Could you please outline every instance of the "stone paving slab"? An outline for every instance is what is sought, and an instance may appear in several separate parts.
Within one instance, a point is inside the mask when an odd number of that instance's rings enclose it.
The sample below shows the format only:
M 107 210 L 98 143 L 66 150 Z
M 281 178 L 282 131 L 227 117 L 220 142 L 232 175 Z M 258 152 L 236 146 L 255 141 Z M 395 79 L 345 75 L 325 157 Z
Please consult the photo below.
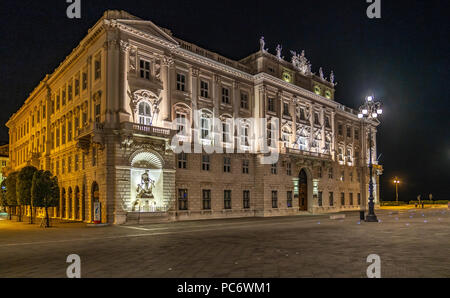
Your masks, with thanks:
M 78 254 L 81 258 L 82 277 L 196 277 L 200 278 L 219 277 L 226 278 L 289 277 L 348 277 L 365 278 L 367 268 L 366 257 L 371 254 L 378 254 L 381 258 L 382 277 L 450 277 L 450 211 L 444 209 L 400 210 L 397 215 L 388 210 L 377 210 L 381 223 L 359 223 L 359 213 L 348 212 L 345 219 L 331 220 L 328 215 L 273 218 L 251 218 L 201 221 L 128 226 L 110 226 L 96 229 L 88 228 L 83 223 L 57 224 L 52 229 L 43 229 L 35 225 L 0 220 L 0 277 L 65 277 L 67 265 L 65 260 L 69 254 Z

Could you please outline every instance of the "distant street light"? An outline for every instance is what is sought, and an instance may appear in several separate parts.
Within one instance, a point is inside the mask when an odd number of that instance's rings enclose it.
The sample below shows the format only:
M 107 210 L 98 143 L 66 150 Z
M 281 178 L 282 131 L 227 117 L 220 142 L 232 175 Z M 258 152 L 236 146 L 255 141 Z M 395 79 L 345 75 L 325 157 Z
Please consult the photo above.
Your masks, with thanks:
M 394 178 L 394 182 L 396 189 L 396 199 L 397 205 L 399 204 L 398 197 L 398 185 L 400 184 L 400 180 L 396 177 Z
M 381 103 L 375 102 L 373 96 L 368 96 L 364 104 L 360 107 L 358 117 L 360 119 L 365 123 L 371 120 L 377 120 L 378 116 L 382 114 Z M 377 218 L 374 211 L 374 206 L 373 187 L 374 189 L 373 180 L 373 174 L 372 151 L 372 130 L 369 124 L 369 171 L 370 175 L 369 188 L 369 212 L 366 218 L 366 222 L 378 222 Z

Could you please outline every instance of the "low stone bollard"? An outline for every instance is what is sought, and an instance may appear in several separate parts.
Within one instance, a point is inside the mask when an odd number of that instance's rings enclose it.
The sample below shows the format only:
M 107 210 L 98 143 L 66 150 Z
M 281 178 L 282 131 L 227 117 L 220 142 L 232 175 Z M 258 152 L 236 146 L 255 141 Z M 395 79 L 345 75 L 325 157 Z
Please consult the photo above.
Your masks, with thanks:
M 331 215 L 330 218 L 331 220 L 344 219 L 346 218 L 346 215 L 344 214 L 341 214 L 337 215 Z

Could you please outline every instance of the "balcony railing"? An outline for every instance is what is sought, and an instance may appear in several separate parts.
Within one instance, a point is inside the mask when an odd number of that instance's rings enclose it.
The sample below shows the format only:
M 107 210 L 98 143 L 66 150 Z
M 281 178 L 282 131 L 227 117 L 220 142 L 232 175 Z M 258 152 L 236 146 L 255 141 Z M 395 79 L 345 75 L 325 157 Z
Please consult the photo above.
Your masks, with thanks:
M 332 160 L 332 156 L 329 154 L 318 153 L 318 152 L 307 151 L 291 148 L 282 146 L 281 153 L 288 154 L 293 154 L 302 156 L 306 157 L 315 158 L 321 159 Z
M 165 137 L 170 137 L 173 135 L 173 131 L 169 129 L 158 127 L 145 125 L 137 123 L 127 122 L 123 122 L 125 123 L 121 123 L 121 129 L 128 130 L 130 130 L 141 134 L 154 136 Z

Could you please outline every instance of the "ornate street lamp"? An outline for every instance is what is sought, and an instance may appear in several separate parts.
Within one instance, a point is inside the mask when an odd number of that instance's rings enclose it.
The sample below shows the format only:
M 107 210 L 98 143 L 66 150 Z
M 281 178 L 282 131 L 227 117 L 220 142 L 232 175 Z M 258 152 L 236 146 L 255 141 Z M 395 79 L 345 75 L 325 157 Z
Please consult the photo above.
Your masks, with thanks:
M 358 117 L 360 119 L 365 123 L 367 123 L 378 118 L 378 116 L 382 114 L 381 103 L 375 102 L 373 96 L 368 96 L 364 104 L 360 107 Z M 373 189 L 374 188 L 373 181 L 373 174 L 372 151 L 372 129 L 369 123 L 369 171 L 370 175 L 369 188 L 369 212 L 366 218 L 366 222 L 379 222 L 375 214 L 374 208 L 374 204 Z

